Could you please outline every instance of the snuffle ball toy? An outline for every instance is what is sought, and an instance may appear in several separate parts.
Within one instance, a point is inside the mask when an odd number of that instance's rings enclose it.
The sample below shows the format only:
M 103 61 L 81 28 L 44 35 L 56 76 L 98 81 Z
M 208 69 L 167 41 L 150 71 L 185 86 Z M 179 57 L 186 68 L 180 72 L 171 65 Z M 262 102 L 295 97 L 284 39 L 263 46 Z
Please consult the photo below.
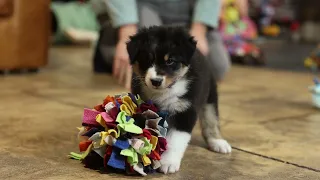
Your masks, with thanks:
M 134 95 L 130 93 L 125 94 L 113 96 L 108 96 L 104 99 L 102 104 L 96 105 L 93 109 L 85 108 L 83 114 L 82 125 L 79 129 L 78 137 L 79 141 L 79 149 L 80 153 L 71 152 L 69 157 L 75 159 L 80 160 L 86 167 L 100 171 L 119 170 L 127 174 L 132 175 L 139 174 L 144 176 L 154 172 L 161 166 L 160 161 L 162 153 L 166 150 L 167 143 L 165 138 L 168 126 L 166 119 L 169 113 L 163 111 L 159 111 L 157 107 L 150 101 L 143 101 L 139 95 Z

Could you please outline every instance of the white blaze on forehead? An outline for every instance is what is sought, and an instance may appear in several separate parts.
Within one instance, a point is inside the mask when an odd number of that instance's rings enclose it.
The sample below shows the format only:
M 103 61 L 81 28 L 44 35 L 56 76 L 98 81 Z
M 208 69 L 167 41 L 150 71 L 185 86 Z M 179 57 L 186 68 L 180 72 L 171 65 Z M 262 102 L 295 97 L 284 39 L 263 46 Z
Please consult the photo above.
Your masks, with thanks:
M 159 76 L 154 65 L 148 69 L 146 75 L 146 77 L 150 79 L 151 78 L 160 78 L 164 79 L 164 76 L 160 75 Z
M 155 78 L 157 77 L 157 73 L 155 67 L 156 66 L 153 66 L 151 67 L 147 70 L 146 77 L 149 77 L 146 79 Z
M 146 83 L 148 87 L 153 87 L 152 82 L 151 84 L 151 79 L 156 79 L 158 78 L 164 79 L 164 80 L 162 83 L 162 86 L 161 84 L 160 88 L 164 88 L 163 87 L 165 83 L 163 82 L 165 81 L 164 77 L 165 76 L 161 76 L 157 75 L 157 73 L 155 67 L 156 66 L 153 66 L 149 68 L 146 73 L 145 79 L 145 83 Z

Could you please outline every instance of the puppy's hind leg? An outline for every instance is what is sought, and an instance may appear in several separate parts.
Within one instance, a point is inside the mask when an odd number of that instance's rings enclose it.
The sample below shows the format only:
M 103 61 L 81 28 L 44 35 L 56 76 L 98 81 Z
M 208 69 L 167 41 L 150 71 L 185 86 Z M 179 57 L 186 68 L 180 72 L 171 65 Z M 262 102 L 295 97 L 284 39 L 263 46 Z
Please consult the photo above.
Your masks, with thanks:
M 208 145 L 210 150 L 220 153 L 230 153 L 232 148 L 231 147 L 227 141 L 223 139 L 220 133 L 220 128 L 218 116 L 217 108 L 215 104 L 211 103 L 212 104 L 206 104 L 200 111 L 199 115 L 203 137 L 204 137 Z

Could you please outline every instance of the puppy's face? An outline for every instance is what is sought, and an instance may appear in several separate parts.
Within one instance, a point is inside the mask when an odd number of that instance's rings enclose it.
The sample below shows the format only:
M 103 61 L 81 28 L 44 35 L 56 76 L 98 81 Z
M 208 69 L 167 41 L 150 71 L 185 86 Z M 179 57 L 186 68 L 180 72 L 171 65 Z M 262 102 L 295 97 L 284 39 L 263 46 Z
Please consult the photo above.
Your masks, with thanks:
M 141 29 L 136 35 L 132 36 L 127 45 L 127 48 L 132 66 L 134 71 L 138 76 L 143 78 L 142 80 L 145 84 L 145 85 L 151 89 L 161 90 L 170 87 L 183 76 L 187 73 L 191 58 L 196 48 L 196 43 L 193 39 L 184 29 L 176 27 L 155 27 Z

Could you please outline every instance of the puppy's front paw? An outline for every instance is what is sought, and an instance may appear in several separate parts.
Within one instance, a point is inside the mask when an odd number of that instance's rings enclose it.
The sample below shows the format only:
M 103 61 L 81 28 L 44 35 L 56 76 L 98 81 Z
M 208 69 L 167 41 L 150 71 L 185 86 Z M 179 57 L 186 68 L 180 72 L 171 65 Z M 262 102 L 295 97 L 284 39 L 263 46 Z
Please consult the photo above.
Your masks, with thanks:
M 160 171 L 164 173 L 165 174 L 170 173 L 174 173 L 178 171 L 179 171 L 181 160 L 181 158 L 174 156 L 175 155 L 169 152 L 171 151 L 166 151 L 168 152 L 164 152 L 164 153 L 161 157 L 160 163 L 161 163 Z
M 217 139 L 213 138 L 208 140 L 208 145 L 210 150 L 220 153 L 231 153 L 232 148 L 231 147 L 230 145 L 226 140 L 222 139 Z

